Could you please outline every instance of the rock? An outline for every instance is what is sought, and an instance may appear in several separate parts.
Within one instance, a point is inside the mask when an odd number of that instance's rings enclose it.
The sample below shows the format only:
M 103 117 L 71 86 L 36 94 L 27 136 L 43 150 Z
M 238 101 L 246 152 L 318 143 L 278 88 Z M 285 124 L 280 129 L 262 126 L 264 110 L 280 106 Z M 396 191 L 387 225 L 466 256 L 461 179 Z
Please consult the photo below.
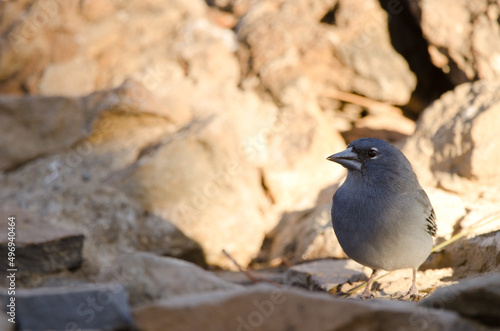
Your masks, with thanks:
M 404 144 L 403 151 L 411 161 L 422 184 L 430 186 L 440 186 L 446 190 L 463 194 L 471 191 L 478 196 L 485 192 L 480 186 L 491 187 L 497 187 L 500 182 L 500 169 L 494 165 L 500 163 L 500 143 L 497 138 L 496 127 L 500 126 L 500 85 L 481 81 L 460 85 L 454 90 L 446 93 L 425 110 L 419 120 L 415 133 Z
M 247 159 L 246 154 L 240 148 L 238 136 L 234 130 L 234 122 L 223 115 L 215 119 L 202 129 L 189 135 L 183 134 L 173 138 L 170 143 L 160 146 L 155 154 L 145 159 L 126 177 L 115 184 L 150 212 L 172 221 L 180 230 L 200 244 L 204 251 L 208 263 L 225 266 L 233 265 L 221 251 L 226 248 L 240 264 L 246 265 L 257 254 L 265 234 L 274 224 L 264 212 L 269 205 L 262 186 L 261 174 Z
M 41 156 L 52 154 L 69 149 L 83 142 L 83 146 L 79 146 L 78 155 L 68 162 L 79 162 L 78 158 L 86 156 L 95 145 L 99 145 L 102 139 L 116 131 L 110 118 L 117 114 L 129 116 L 159 117 L 171 126 L 188 121 L 192 114 L 178 110 L 174 112 L 169 109 L 168 102 L 165 97 L 152 94 L 142 85 L 138 81 L 128 80 L 115 89 L 97 91 L 88 95 L 77 98 L 67 97 L 23 96 L 16 96 L 0 95 L 0 128 L 9 133 L 0 139 L 0 149 L 4 156 L 0 162 L 0 170 L 10 170 Z
M 213 270 L 214 275 L 223 280 L 233 283 L 241 285 L 252 285 L 256 282 L 249 278 L 248 275 L 243 272 L 239 271 L 225 270 Z M 283 284 L 283 278 L 284 268 L 263 268 L 261 269 L 252 269 L 248 272 L 254 277 L 258 279 L 265 279 L 265 280 L 280 284 Z
M 272 2 L 258 2 L 250 7 L 237 26 L 237 33 L 242 45 L 239 51 L 240 59 L 246 76 L 258 76 L 263 89 L 268 90 L 277 100 L 282 100 L 283 92 L 289 83 L 304 77 L 315 83 L 306 93 L 317 96 L 331 89 L 356 92 L 374 99 L 405 105 L 409 99 L 416 82 L 405 61 L 391 46 L 387 30 L 387 15 L 376 1 L 313 1 L 292 1 L 282 5 Z
M 498 80 L 500 76 L 500 28 L 497 21 L 500 11 L 500 6 L 497 2 L 479 1 L 472 2 L 463 1 L 459 3 L 452 1 L 442 1 L 438 3 L 412 0 L 409 3 L 415 18 L 419 22 L 424 36 L 429 44 L 429 53 L 434 64 L 448 74 L 451 81 L 456 85 L 479 78 L 491 81 Z
M 391 142 L 396 142 L 408 137 L 415 131 L 415 122 L 405 117 L 401 114 L 397 114 L 386 112 L 386 113 L 375 115 L 370 115 L 362 118 L 355 122 L 354 127 L 347 131 L 342 133 L 347 142 L 351 142 L 360 138 L 369 137 L 376 138 Z
M 466 214 L 465 204 L 460 196 L 435 188 L 424 188 L 436 213 L 437 225 L 437 240 L 448 240 L 452 235 L 456 234 L 460 222 Z
M 153 1 L 146 3 L 139 1 L 132 1 L 125 3 L 111 1 L 101 4 L 95 1 L 87 1 L 81 6 L 67 2 L 46 2 L 28 1 L 22 4 L 6 4 L 5 11 L 9 13 L 9 20 L 0 26 L 1 67 L 6 69 L 0 75 L 0 91 L 12 93 L 20 93 L 24 91 L 49 95 L 77 96 L 84 95 L 96 90 L 117 87 L 127 78 L 136 78 L 145 83 L 148 90 L 166 90 L 170 88 L 162 86 L 162 79 L 170 79 L 169 70 L 173 65 L 180 68 L 171 55 L 178 33 L 183 33 L 184 23 L 203 19 L 207 7 L 203 0 L 186 2 L 177 0 L 170 2 L 168 6 Z
M 324 159 L 335 151 L 345 149 L 345 143 L 339 133 L 332 129 L 328 119 L 320 109 L 315 97 L 305 92 L 310 89 L 310 82 L 306 79 L 300 79 L 284 88 L 282 100 L 283 104 L 276 123 L 267 137 L 267 157 L 263 163 L 263 176 L 264 184 L 275 206 L 279 210 L 289 211 L 305 209 L 314 207 L 318 202 L 317 193 L 337 182 L 345 174 L 344 169 L 330 166 L 332 165 Z
M 266 239 L 269 246 L 269 251 L 262 253 L 261 259 L 268 260 L 272 260 L 278 258 L 286 258 L 293 264 L 310 259 L 327 258 L 344 258 L 346 256 L 337 240 L 332 226 L 330 213 L 331 209 L 331 201 L 315 208 L 302 211 L 293 212 L 285 214 L 277 226 L 268 234 Z
M 341 260 L 323 260 L 308 262 L 294 266 L 287 270 L 283 276 L 285 285 L 296 286 L 312 290 L 329 292 L 335 287 L 347 282 L 354 282 L 368 279 L 364 272 L 364 267 L 352 260 L 347 259 Z
M 480 235 L 471 234 L 452 243 L 439 252 L 433 253 L 430 258 L 424 264 L 421 268 L 439 268 L 452 267 L 454 270 L 453 278 L 458 279 L 473 275 L 500 270 L 500 230 Z
M 377 278 L 372 288 L 376 298 L 394 300 L 412 300 L 412 298 L 407 299 L 403 297 L 408 291 L 412 283 L 412 273 L 411 269 L 401 269 L 389 272 L 383 271 Z M 437 289 L 451 285 L 456 282 L 453 268 L 427 269 L 420 268 L 417 273 L 417 278 L 416 285 L 419 292 L 416 300 L 426 297 L 431 294 Z M 357 295 L 361 295 L 361 290 L 358 290 Z
M 165 325 L 169 325 L 169 330 L 274 330 L 324 330 L 341 329 L 345 330 L 358 329 L 368 330 L 391 329 L 409 329 L 426 326 L 432 319 L 432 327 L 438 330 L 480 330 L 478 325 L 460 317 L 456 313 L 429 309 L 421 307 L 417 309 L 413 303 L 401 302 L 342 300 L 323 293 L 312 293 L 301 290 L 296 290 L 266 286 L 255 286 L 250 288 L 226 292 L 205 293 L 200 295 L 188 295 L 161 301 L 135 309 L 133 313 L 140 329 L 145 331 L 164 330 Z
M 15 216 L 14 240 L 15 246 L 15 259 L 9 269 L 18 269 L 17 273 L 49 273 L 69 269 L 76 269 L 80 267 L 82 263 L 82 251 L 84 240 L 84 235 L 78 232 L 62 229 L 42 220 L 24 211 L 19 208 L 4 206 L 0 208 L 0 217 L 7 221 L 8 217 Z M 0 254 L 6 257 L 9 250 L 7 232 L 10 233 L 7 226 L 0 228 Z M 2 273 L 8 272 L 2 269 Z
M 315 291 L 323 291 L 333 294 L 348 295 L 350 290 L 361 285 L 366 283 L 368 277 L 371 273 L 371 269 L 363 266 L 350 259 L 343 259 L 341 260 L 323 260 L 308 262 L 294 266 L 287 270 L 283 275 L 284 283 L 288 285 L 300 287 Z M 398 300 L 402 300 L 402 296 L 407 292 L 411 285 L 412 277 L 412 273 L 410 269 L 402 269 L 394 271 L 379 271 L 372 287 L 372 292 L 376 299 Z M 417 276 L 417 287 L 419 290 L 419 295 L 424 296 L 438 288 L 452 284 L 453 268 L 443 268 L 441 269 L 430 269 L 423 271 L 418 271 Z M 350 297 L 358 297 L 364 288 L 358 288 L 358 290 L 351 293 Z
M 134 327 L 134 321 L 127 300 L 126 292 L 119 283 L 97 284 L 92 284 L 71 288 L 41 288 L 25 290 L 16 290 L 15 300 L 16 324 L 16 330 L 66 330 L 72 329 L 87 330 L 120 330 Z M 10 297 L 5 296 L 7 292 L 4 288 L 0 294 L 1 300 L 4 304 L 10 303 Z
M 500 306 L 500 272 L 490 274 L 474 277 L 462 280 L 457 284 L 439 289 L 426 299 L 420 303 L 421 306 L 438 309 L 443 309 L 456 312 L 464 317 L 475 320 L 483 324 L 495 327 L 500 326 L 500 317 L 497 312 Z
M 4 95 L 0 95 L 0 130 L 5 133 L 0 140 L 0 150 L 2 157 L 0 164 L 0 171 L 11 169 L 16 167 L 39 156 L 55 152 L 69 147 L 85 137 L 85 133 L 91 129 L 94 121 L 102 109 L 85 107 L 81 100 L 76 98 L 50 97 L 35 96 L 19 97 Z
M 429 52 L 429 48 L 428 41 L 423 37 L 419 21 L 413 16 L 409 5 L 410 1 L 405 1 L 381 0 L 380 4 L 386 11 L 388 15 L 388 27 L 391 43 L 396 51 L 403 56 L 408 63 L 411 70 L 416 76 L 417 80 L 417 84 L 409 102 L 404 106 L 405 114 L 411 112 L 413 116 L 418 114 L 422 111 L 432 102 L 445 92 L 454 88 L 444 72 L 433 64 Z
M 9 321 L 8 319 L 10 318 L 8 315 L 4 314 L 3 313 L 0 317 L 0 329 L 6 331 L 14 331 L 15 324 Z
M 73 172 L 86 167 L 68 168 L 61 167 L 57 178 L 52 182 L 45 181 L 46 175 L 51 174 L 50 165 L 60 157 L 54 156 L 52 160 L 42 160 L 26 166 L 20 171 L 7 175 L 3 182 L 3 189 L 0 193 L 0 201 L 24 205 L 31 212 L 50 223 L 51 227 L 62 228 L 84 234 L 86 240 L 83 249 L 84 266 L 89 270 L 85 271 L 90 275 L 99 271 L 101 267 L 108 264 L 117 256 L 126 252 L 141 251 L 149 251 L 157 254 L 181 257 L 204 265 L 204 255 L 199 245 L 166 220 L 146 212 L 135 202 L 113 187 L 102 185 L 98 178 L 86 182 Z
M 232 290 L 240 288 L 240 286 L 220 279 L 212 274 L 191 263 L 177 259 L 157 256 L 149 253 L 134 253 L 132 254 L 125 254 L 120 256 L 108 266 L 101 271 L 97 278 L 98 282 L 106 282 L 119 281 L 125 288 L 129 295 L 131 305 L 141 304 L 181 295 L 206 292 L 220 290 Z

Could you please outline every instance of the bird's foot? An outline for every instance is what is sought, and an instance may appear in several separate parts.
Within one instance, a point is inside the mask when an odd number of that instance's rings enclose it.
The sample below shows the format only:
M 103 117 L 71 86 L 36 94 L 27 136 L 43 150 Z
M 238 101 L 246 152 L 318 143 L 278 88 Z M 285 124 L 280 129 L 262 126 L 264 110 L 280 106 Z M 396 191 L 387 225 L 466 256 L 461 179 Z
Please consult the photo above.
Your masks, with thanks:
M 419 297 L 418 292 L 418 290 L 415 284 L 413 283 L 410 288 L 408 292 L 403 296 L 402 297 L 403 300 L 407 300 L 412 299 L 412 300 Z
M 376 297 L 370 292 L 370 289 L 369 291 L 367 286 L 361 295 L 360 298 L 360 299 L 365 300 L 372 299 Z

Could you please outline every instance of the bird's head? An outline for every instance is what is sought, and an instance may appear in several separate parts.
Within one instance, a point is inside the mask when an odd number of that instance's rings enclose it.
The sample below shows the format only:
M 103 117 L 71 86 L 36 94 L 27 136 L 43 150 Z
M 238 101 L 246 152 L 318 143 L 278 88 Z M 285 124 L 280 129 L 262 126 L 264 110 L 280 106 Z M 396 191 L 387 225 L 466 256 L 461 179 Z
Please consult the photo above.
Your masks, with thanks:
M 364 138 L 353 141 L 349 144 L 346 150 L 340 152 L 332 155 L 326 159 L 338 163 L 348 169 L 350 171 L 358 171 L 362 173 L 373 171 L 377 169 L 391 170 L 395 171 L 402 167 L 411 169 L 411 165 L 402 152 L 395 147 L 385 141 L 373 138 Z

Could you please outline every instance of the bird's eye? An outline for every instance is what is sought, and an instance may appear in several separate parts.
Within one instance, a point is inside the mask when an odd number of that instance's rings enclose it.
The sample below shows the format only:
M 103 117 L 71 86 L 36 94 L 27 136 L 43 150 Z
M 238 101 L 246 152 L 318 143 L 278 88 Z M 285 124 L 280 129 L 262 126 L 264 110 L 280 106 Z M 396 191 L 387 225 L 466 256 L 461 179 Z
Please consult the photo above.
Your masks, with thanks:
M 371 158 L 375 158 L 378 154 L 378 150 L 374 148 L 370 149 L 368 152 L 368 156 Z

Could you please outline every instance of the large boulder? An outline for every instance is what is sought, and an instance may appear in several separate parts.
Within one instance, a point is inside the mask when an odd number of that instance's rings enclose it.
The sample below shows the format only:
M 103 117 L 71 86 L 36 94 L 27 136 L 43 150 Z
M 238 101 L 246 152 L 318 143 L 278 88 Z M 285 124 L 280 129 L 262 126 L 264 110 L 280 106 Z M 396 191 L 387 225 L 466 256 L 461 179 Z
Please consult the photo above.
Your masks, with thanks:
M 167 324 L 170 330 L 274 330 L 349 330 L 358 329 L 369 330 L 392 329 L 411 329 L 427 327 L 432 320 L 432 327 L 438 330 L 479 330 L 480 326 L 463 318 L 452 312 L 415 307 L 413 303 L 378 301 L 367 302 L 334 298 L 330 295 L 314 293 L 284 288 L 275 288 L 268 286 L 255 286 L 250 288 L 240 290 L 181 296 L 136 308 L 133 313 L 139 327 L 144 331 L 163 330 Z
M 442 250 L 431 255 L 430 259 L 422 266 L 425 268 L 441 268 L 452 267 L 454 270 L 454 278 L 458 279 L 484 273 L 496 271 L 500 271 L 500 254 L 499 250 L 500 244 L 500 230 L 478 235 L 476 234 L 471 234 L 449 245 Z
M 262 186 L 261 173 L 246 159 L 246 155 L 240 146 L 234 123 L 221 116 L 215 119 L 198 132 L 187 135 L 180 133 L 172 138 L 170 142 L 160 146 L 154 154 L 144 159 L 125 177 L 116 183 L 120 188 L 149 211 L 170 220 L 186 234 L 201 244 L 209 264 L 232 265 L 222 252 L 225 248 L 242 264 L 246 264 L 257 254 L 265 234 L 274 225 L 263 211 L 269 208 L 269 203 Z
M 429 44 L 429 51 L 433 63 L 447 74 L 452 82 L 456 85 L 479 78 L 490 81 L 494 81 L 500 79 L 500 27 L 498 23 L 498 18 L 500 11 L 500 5 L 496 2 L 481 0 L 472 2 L 464 0 L 460 1 L 449 0 L 445 1 L 428 1 L 408 0 L 410 9 L 419 23 L 423 34 Z
M 81 284 L 71 287 L 45 287 L 33 289 L 16 289 L 16 296 L 8 297 L 6 288 L 0 295 L 0 300 L 4 306 L 11 305 L 13 309 L 9 307 L 8 313 L 12 312 L 15 317 L 16 329 L 21 330 L 116 330 L 133 329 L 135 325 L 128 302 L 126 291 L 119 283 L 109 283 L 105 284 Z
M 237 25 L 237 33 L 242 45 L 240 53 L 246 76 L 259 76 L 260 84 L 276 98 L 281 101 L 289 83 L 301 77 L 306 77 L 315 83 L 307 92 L 319 96 L 331 89 L 355 92 L 375 99 L 398 104 L 406 104 L 416 84 L 415 78 L 404 59 L 392 48 L 387 29 L 388 16 L 377 1 L 338 1 L 310 0 L 306 1 L 288 1 L 282 4 L 273 1 L 259 2 L 252 5 Z
M 201 23 L 207 6 L 202 0 L 187 1 L 171 0 L 167 6 L 155 1 L 130 1 L 124 2 L 112 0 L 109 1 L 90 1 L 80 4 L 74 1 L 63 2 L 53 1 L 26 1 L 22 3 L 6 3 L 3 7 L 5 13 L 0 26 L 0 66 L 5 69 L 0 74 L 0 91 L 18 93 L 25 91 L 47 95 L 77 96 L 87 94 L 99 89 L 119 86 L 127 77 L 133 77 L 144 82 L 149 90 L 166 89 L 161 85 L 162 79 L 168 79 L 172 67 L 178 67 L 178 63 L 169 55 L 176 40 L 175 36 L 183 31 L 185 21 Z M 187 38 L 193 30 L 185 31 Z
M 86 136 L 91 129 L 94 121 L 102 109 L 86 106 L 82 99 L 76 98 L 30 96 L 22 98 L 6 95 L 0 95 L 0 130 L 4 133 L 0 141 L 0 152 L 2 156 L 0 163 L 0 171 L 14 168 L 39 156 L 49 154 L 71 146 Z
M 463 280 L 457 284 L 439 289 L 428 298 L 421 302 L 421 306 L 447 310 L 457 312 L 464 317 L 476 320 L 484 324 L 494 327 L 500 326 L 500 317 L 497 310 L 500 306 L 500 273 L 498 272 L 477 277 L 473 277 Z
M 479 196 L 483 190 L 478 186 L 485 186 L 495 189 L 500 183 L 500 168 L 496 165 L 500 163 L 500 142 L 497 138 L 497 129 L 500 125 L 500 85 L 483 81 L 479 81 L 472 83 L 466 83 L 459 86 L 452 91 L 446 93 L 425 110 L 418 122 L 415 134 L 408 138 L 404 144 L 403 151 L 411 161 L 421 181 L 432 186 L 440 186 L 450 191 L 466 194 L 473 192 Z
M 307 210 L 285 213 L 278 224 L 267 236 L 267 250 L 263 251 L 260 258 L 267 261 L 271 261 L 277 258 L 284 258 L 294 264 L 300 262 L 311 259 L 326 258 L 345 258 L 346 256 L 339 244 L 334 232 L 331 221 L 331 202 L 329 202 Z
M 0 253 L 9 258 L 8 269 L 18 269 L 18 274 L 42 274 L 55 272 L 68 269 L 78 269 L 82 263 L 82 250 L 84 243 L 84 236 L 82 233 L 61 228 L 43 220 L 15 206 L 4 205 L 0 207 L 0 217 L 8 222 L 8 226 L 0 229 Z M 6 271 L 8 275 L 8 270 L 1 270 L 2 275 Z M 12 247 L 16 247 L 12 256 Z M 1 283 L 2 285 L 6 280 L 4 277 Z
M 96 280 L 99 282 L 118 282 L 126 288 L 130 304 L 135 305 L 147 303 L 180 295 L 201 293 L 213 291 L 232 290 L 240 288 L 241 286 L 223 280 L 189 262 L 167 257 L 162 257 L 149 253 L 142 253 L 124 254 L 115 259 L 112 263 L 101 271 Z

